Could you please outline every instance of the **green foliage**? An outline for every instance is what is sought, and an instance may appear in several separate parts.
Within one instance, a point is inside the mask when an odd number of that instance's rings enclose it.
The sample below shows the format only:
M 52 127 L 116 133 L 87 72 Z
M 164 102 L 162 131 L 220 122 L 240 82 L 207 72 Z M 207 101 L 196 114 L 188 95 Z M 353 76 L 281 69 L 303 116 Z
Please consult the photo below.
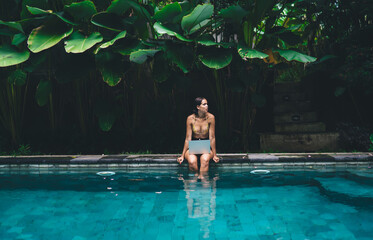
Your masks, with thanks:
M 200 44 L 206 46 L 213 46 L 218 45 L 220 44 L 216 43 L 214 37 L 208 34 L 205 34 L 200 36 L 195 40 Z
M 298 61 L 304 63 L 312 62 L 316 61 L 316 58 L 309 56 L 306 55 L 292 50 L 285 50 L 277 49 L 279 50 L 274 50 L 274 52 L 277 52 L 288 61 L 292 61 L 293 60 Z
M 15 34 L 13 37 L 12 41 L 12 45 L 18 46 L 20 44 L 24 42 L 27 38 L 25 35 L 26 34 L 20 33 L 19 34 Z
M 25 84 L 26 82 L 27 73 L 20 69 L 16 69 L 15 71 L 11 72 L 9 76 L 8 77 L 8 82 L 9 84 L 21 86 Z
M 190 46 L 178 43 L 168 42 L 165 47 L 165 51 L 167 58 L 171 60 L 171 62 L 177 65 L 184 73 L 188 73 L 192 66 L 193 65 L 194 57 L 193 49 Z
M 52 91 L 52 85 L 51 81 L 45 80 L 41 80 L 38 85 L 35 94 L 36 100 L 39 106 L 44 106 L 48 103 L 50 95 Z
M 182 9 L 179 3 L 177 2 L 173 3 L 172 3 L 165 6 L 154 14 L 154 18 L 155 20 L 163 23 L 164 22 L 168 22 L 178 15 L 182 12 Z
M 112 13 L 114 13 L 118 15 L 124 15 L 129 9 L 133 9 L 133 10 L 137 15 L 147 19 L 148 20 L 150 20 L 151 17 L 148 11 L 143 7 L 137 1 L 131 0 L 114 0 L 109 7 L 108 6 L 107 12 Z
M 176 37 L 180 40 L 188 42 L 189 42 L 193 41 L 184 37 L 180 34 L 176 32 L 171 30 L 164 26 L 160 23 L 156 22 L 154 25 L 154 28 L 157 33 L 161 36 L 165 34 L 169 35 L 170 36 L 174 36 Z
M 197 5 L 190 14 L 187 15 L 182 18 L 181 25 L 182 28 L 187 35 L 196 32 L 208 22 L 209 22 L 209 18 L 213 15 L 213 11 L 214 11 L 213 5 L 209 4 L 205 4 L 203 5 Z
M 148 58 L 149 57 L 153 57 L 156 53 L 160 51 L 161 50 L 144 49 L 140 49 L 140 50 L 132 52 L 130 55 L 130 61 L 139 64 L 143 64 Z
M 69 5 L 65 5 L 64 10 L 65 11 L 70 14 L 74 18 L 74 22 L 89 22 L 90 18 L 95 14 L 97 13 L 96 7 L 95 6 L 93 2 L 88 0 L 87 0 L 80 2 L 76 2 Z
M 340 64 L 331 75 L 337 80 L 334 88 L 335 94 L 342 97 L 362 88 L 366 96 L 371 96 L 373 90 L 369 38 L 371 31 L 371 18 L 368 13 L 372 6 L 360 1 L 299 1 L 218 1 L 203 4 L 199 1 L 158 1 L 148 2 L 132 0 L 97 1 L 86 0 L 82 1 L 10 0 L 10 5 L 19 12 L 10 16 L 1 11 L 0 31 L 0 73 L 8 81 L 3 81 L 0 120 L 14 141 L 13 146 L 17 146 L 22 137 L 23 115 L 30 119 L 30 112 L 40 111 L 40 125 L 53 135 L 67 123 L 78 137 L 89 139 L 89 135 L 98 127 L 103 130 L 96 134 L 116 134 L 127 139 L 144 138 L 155 131 L 161 137 L 164 126 L 180 130 L 184 125 L 187 102 L 196 95 L 206 95 L 215 107 L 220 139 L 236 139 L 227 145 L 250 149 L 249 140 L 253 133 L 257 109 L 268 104 L 263 88 L 272 81 L 272 72 L 280 81 L 299 80 L 304 74 L 304 65 L 299 72 L 294 62 L 316 68 L 334 62 Z M 349 46 L 355 46 L 364 41 L 365 47 L 341 52 Z M 99 101 L 108 101 L 101 111 L 93 110 Z M 285 71 L 278 66 L 282 64 L 288 65 L 289 69 Z M 161 139 L 156 147 L 168 146 Z M 332 50 L 334 44 L 346 44 Z M 164 116 L 172 116 L 170 122 L 165 121 Z M 241 116 L 232 120 L 233 115 Z M 127 144 L 137 144 L 129 140 Z M 9 109 L 16 109 L 14 114 Z
M 115 37 L 111 40 L 102 44 L 103 45 L 100 45 L 98 49 L 102 48 L 106 48 L 112 45 L 118 40 L 124 38 L 125 38 L 127 32 L 126 31 L 122 31 L 124 32 L 121 32 Z M 96 52 L 97 54 L 97 51 Z
M 52 18 L 43 25 L 34 29 L 29 36 L 27 43 L 29 48 L 33 53 L 37 53 L 54 46 L 60 42 L 63 39 L 68 36 L 73 32 L 73 28 L 66 25 L 66 24 L 55 18 Z
M 232 5 L 225 9 L 222 9 L 218 14 L 226 20 L 231 21 L 238 23 L 240 23 L 244 17 L 248 15 L 248 12 L 239 5 Z
M 295 63 L 297 64 L 292 64 L 288 66 L 285 67 L 285 69 L 277 71 L 279 75 L 276 78 L 276 82 L 280 83 L 285 82 L 300 82 L 302 79 L 306 74 L 306 72 L 303 65 L 299 63 Z
M 6 67 L 15 65 L 19 64 L 28 60 L 30 55 L 30 52 L 26 50 L 19 50 L 15 47 L 10 45 L 1 45 L 0 48 L 0 67 Z
M 369 151 L 373 151 L 373 134 L 371 134 L 370 137 L 370 141 L 371 143 L 370 144 Z
M 216 69 L 220 69 L 225 67 L 229 65 L 232 60 L 232 54 L 229 50 L 221 48 L 216 48 L 210 47 L 201 51 L 199 58 L 203 64 L 210 68 Z
M 26 6 L 29 12 L 34 15 L 53 15 L 55 16 L 64 22 L 68 24 L 74 25 L 78 25 L 77 24 L 73 22 L 69 19 L 64 16 L 65 15 L 64 12 L 56 13 L 51 10 L 45 10 L 38 8 L 34 7 Z
M 91 23 L 97 26 L 108 29 L 109 30 L 120 32 L 124 31 L 125 29 L 125 27 L 121 20 L 121 19 L 118 15 L 111 13 L 105 12 L 101 12 L 94 15 L 93 16 L 91 20 Z
M 114 86 L 116 85 L 122 80 L 123 76 L 123 70 L 128 69 L 128 63 L 125 63 L 121 55 L 117 53 L 114 53 L 106 51 L 100 51 L 96 56 L 96 64 L 98 68 L 101 73 L 103 81 L 107 83 L 110 86 Z
M 243 46 L 238 49 L 238 51 L 239 55 L 245 60 L 253 58 L 258 58 L 263 59 L 268 57 L 268 55 L 259 51 L 258 51 L 254 49 L 250 49 L 244 46 Z
M 20 23 L 14 22 L 7 22 L 0 20 L 0 25 L 4 25 L 6 26 L 12 30 L 13 30 L 13 33 L 22 32 L 22 33 L 24 32 L 22 28 L 22 25 Z M 11 31 L 10 32 L 11 34 Z
M 98 121 L 100 129 L 105 132 L 110 131 L 118 117 L 119 117 L 121 113 L 119 108 L 112 102 L 105 100 L 100 100 L 95 106 L 94 110 L 97 117 L 98 117 Z
M 95 32 L 88 36 L 84 36 L 84 35 L 78 32 L 74 32 L 70 37 L 69 39 L 65 41 L 65 49 L 67 53 L 81 53 L 89 49 L 95 45 L 96 44 L 102 41 L 103 39 L 102 35 L 98 32 Z
M 24 145 L 22 143 L 17 150 L 12 152 L 11 155 L 15 157 L 18 156 L 22 156 L 31 155 L 32 151 L 31 152 L 31 148 L 29 144 Z

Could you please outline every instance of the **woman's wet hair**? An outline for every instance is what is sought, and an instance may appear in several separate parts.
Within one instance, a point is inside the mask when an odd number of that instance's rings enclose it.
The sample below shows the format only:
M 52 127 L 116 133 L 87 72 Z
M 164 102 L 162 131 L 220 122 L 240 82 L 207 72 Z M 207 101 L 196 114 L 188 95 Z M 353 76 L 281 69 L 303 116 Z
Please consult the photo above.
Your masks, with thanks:
M 198 110 L 196 106 L 200 106 L 202 102 L 205 98 L 203 97 L 197 97 L 196 99 L 195 97 L 193 108 L 193 113 L 197 115 L 198 115 Z

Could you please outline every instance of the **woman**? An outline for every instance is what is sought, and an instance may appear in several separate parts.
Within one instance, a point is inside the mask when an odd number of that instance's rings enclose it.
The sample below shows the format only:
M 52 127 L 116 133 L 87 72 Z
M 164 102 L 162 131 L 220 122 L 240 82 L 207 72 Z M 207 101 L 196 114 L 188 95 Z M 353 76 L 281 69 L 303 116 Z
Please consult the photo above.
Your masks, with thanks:
M 216 154 L 215 129 L 215 119 L 214 115 L 208 112 L 208 101 L 204 98 L 199 97 L 195 99 L 195 108 L 192 114 L 187 118 L 186 135 L 183 151 L 181 156 L 177 159 L 180 164 L 184 161 L 184 158 L 188 160 L 189 167 L 190 170 L 198 172 L 198 159 L 197 155 L 193 154 L 189 154 L 188 146 L 190 140 L 194 140 L 201 139 L 199 140 L 210 139 L 211 150 L 209 154 L 200 154 L 200 161 L 201 164 L 200 169 L 200 173 L 207 172 L 209 167 L 209 162 L 212 158 L 216 162 L 220 161 Z

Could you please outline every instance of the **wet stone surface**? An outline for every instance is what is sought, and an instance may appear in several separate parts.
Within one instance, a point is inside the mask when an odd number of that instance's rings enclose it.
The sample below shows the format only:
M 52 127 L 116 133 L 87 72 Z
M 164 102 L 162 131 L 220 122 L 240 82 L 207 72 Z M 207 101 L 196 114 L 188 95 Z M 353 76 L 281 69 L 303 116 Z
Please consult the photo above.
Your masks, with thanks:
M 122 154 L 118 155 L 52 155 L 30 156 L 0 156 L 0 165 L 12 165 L 16 166 L 23 165 L 62 165 L 60 164 L 78 167 L 80 165 L 96 165 L 119 164 L 169 164 L 177 166 L 179 165 L 176 160 L 179 155 L 177 154 L 149 154 L 139 155 Z M 212 165 L 265 163 L 271 164 L 294 163 L 346 163 L 348 162 L 352 164 L 356 162 L 373 163 L 373 154 L 368 152 L 362 152 L 360 153 L 267 153 L 217 154 L 221 161 L 217 164 L 211 161 Z M 185 160 L 182 165 L 186 164 Z

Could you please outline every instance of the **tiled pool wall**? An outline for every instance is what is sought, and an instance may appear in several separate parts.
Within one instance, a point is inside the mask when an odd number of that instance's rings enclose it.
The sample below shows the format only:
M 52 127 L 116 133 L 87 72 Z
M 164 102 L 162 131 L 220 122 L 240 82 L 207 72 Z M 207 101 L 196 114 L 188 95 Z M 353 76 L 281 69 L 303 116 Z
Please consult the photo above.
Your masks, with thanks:
M 131 155 L 59 155 L 55 156 L 51 155 L 35 156 L 0 156 L 0 173 L 4 173 L 24 171 L 39 173 L 46 173 L 56 171 L 75 171 L 98 170 L 143 169 L 161 168 L 174 169 L 187 168 L 188 165 L 186 159 L 181 165 L 176 162 L 178 155 L 174 154 L 163 154 Z M 318 170 L 353 169 L 360 168 L 365 169 L 373 167 L 373 153 L 365 152 L 359 153 L 270 153 L 266 154 L 262 153 L 258 154 L 220 154 L 220 163 L 210 161 L 210 168 L 254 168 L 263 168 L 270 169 L 287 170 L 291 169 L 296 170 Z
M 188 169 L 186 164 L 180 166 L 173 164 L 88 164 L 19 164 L 12 164 L 10 165 L 0 165 L 0 174 L 43 174 L 85 172 L 112 171 L 145 170 L 158 170 L 163 169 L 178 171 L 176 170 Z M 265 169 L 273 171 L 333 171 L 356 170 L 365 170 L 373 168 L 373 162 L 342 162 L 344 163 L 326 162 L 322 163 L 318 162 L 304 162 L 302 163 L 242 163 L 220 164 L 215 164 L 209 168 L 212 170 L 223 169 L 229 170 L 234 169 L 238 170 L 243 169 Z

